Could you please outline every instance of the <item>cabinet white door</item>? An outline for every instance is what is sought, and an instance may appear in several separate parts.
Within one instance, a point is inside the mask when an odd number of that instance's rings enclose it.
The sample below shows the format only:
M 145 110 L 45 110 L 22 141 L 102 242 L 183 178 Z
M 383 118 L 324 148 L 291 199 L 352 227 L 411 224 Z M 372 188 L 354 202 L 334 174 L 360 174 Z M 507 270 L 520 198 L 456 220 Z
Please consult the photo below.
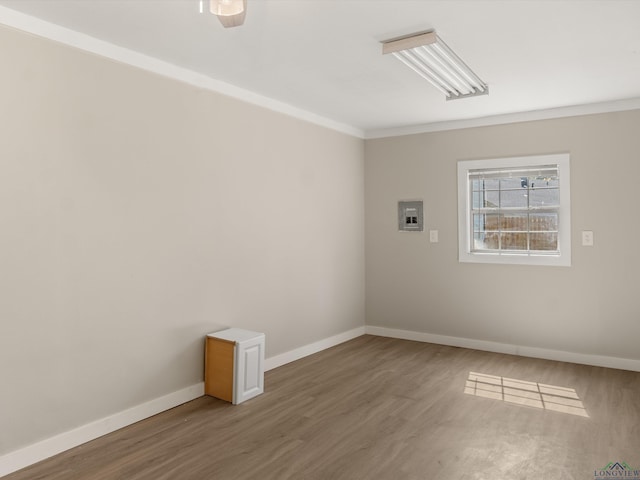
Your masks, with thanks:
M 236 362 L 234 398 L 233 404 L 237 404 L 263 393 L 264 389 L 264 336 L 263 336 L 237 343 L 236 348 Z

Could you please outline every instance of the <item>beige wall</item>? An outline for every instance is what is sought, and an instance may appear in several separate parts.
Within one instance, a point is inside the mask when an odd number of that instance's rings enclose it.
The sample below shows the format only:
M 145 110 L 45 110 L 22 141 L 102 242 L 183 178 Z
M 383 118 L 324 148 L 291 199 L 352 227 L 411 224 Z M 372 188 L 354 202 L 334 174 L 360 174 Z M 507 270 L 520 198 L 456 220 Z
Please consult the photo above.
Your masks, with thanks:
M 637 195 L 640 178 L 640 111 L 624 112 L 370 140 L 365 145 L 366 279 L 367 291 L 366 312 L 368 325 L 585 354 L 640 359 L 640 306 L 639 293 L 640 251 L 637 247 L 640 230 Z M 570 151 L 571 159 L 572 234 L 573 266 L 562 267 L 462 264 L 457 261 L 457 199 L 456 166 L 458 160 L 515 156 Z M 397 201 L 403 199 L 424 199 L 426 233 L 398 233 L 397 228 Z M 594 230 L 595 244 L 592 248 L 580 246 L 581 230 Z M 430 244 L 428 234 L 429 229 L 439 229 L 440 243 Z
M 265 331 L 269 357 L 365 324 L 365 280 L 367 325 L 575 352 L 639 359 L 640 317 L 637 282 L 640 254 L 633 244 L 640 231 L 636 209 L 636 184 L 640 175 L 640 111 L 598 115 L 372 140 L 361 140 L 8 29 L 0 28 L 0 132 L 0 291 L 0 381 L 0 455 L 202 381 L 202 335 L 223 325 Z M 568 268 L 460 264 L 457 260 L 456 160 L 560 152 L 571 152 L 572 174 L 573 266 Z M 397 200 L 418 198 L 425 200 L 425 228 L 440 231 L 440 243 L 430 245 L 427 234 L 397 233 Z M 594 248 L 579 246 L 580 230 L 595 231 Z
M 363 141 L 6 28 L 0 28 L 0 229 L 0 382 L 0 454 L 203 381 L 203 335 L 219 326 L 233 326 L 266 332 L 268 357 L 364 325 L 364 202 Z

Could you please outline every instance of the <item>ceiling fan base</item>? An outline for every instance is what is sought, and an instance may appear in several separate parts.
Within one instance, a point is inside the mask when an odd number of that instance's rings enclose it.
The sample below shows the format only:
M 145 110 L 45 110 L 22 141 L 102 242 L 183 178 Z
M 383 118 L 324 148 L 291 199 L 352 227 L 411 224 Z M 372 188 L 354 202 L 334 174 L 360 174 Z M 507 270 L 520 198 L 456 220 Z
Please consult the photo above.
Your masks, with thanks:
M 220 22 L 225 28 L 229 28 L 239 26 L 243 24 L 245 19 L 247 5 L 247 1 L 243 0 L 244 6 L 243 11 L 235 15 L 230 15 L 226 16 L 218 15 L 218 18 Z

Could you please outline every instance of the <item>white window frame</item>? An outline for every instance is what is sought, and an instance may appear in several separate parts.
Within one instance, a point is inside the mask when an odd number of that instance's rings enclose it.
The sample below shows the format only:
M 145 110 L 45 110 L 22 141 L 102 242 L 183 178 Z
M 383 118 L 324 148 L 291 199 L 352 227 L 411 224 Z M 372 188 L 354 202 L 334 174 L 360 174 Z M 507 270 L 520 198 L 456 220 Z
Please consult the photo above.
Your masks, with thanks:
M 560 266 L 571 266 L 571 219 L 570 196 L 570 155 L 566 153 L 558 154 L 476 160 L 458 160 L 458 224 L 459 262 L 479 263 L 533 265 Z M 546 165 L 557 165 L 559 174 L 559 194 L 560 198 L 558 234 L 558 253 L 550 254 L 544 254 L 529 252 L 472 252 L 471 197 L 469 181 L 469 171 L 480 169 L 495 169 L 545 166 Z

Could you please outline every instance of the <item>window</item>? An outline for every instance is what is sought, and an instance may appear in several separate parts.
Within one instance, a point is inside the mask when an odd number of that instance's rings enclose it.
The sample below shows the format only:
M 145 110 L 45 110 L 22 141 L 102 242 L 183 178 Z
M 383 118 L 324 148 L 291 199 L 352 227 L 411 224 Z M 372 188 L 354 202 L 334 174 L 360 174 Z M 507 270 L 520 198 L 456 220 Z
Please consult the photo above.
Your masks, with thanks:
M 570 249 L 570 229 L 569 154 L 550 155 L 484 160 L 458 161 L 459 233 L 459 258 L 460 262 L 503 263 L 570 266 L 571 262 Z

